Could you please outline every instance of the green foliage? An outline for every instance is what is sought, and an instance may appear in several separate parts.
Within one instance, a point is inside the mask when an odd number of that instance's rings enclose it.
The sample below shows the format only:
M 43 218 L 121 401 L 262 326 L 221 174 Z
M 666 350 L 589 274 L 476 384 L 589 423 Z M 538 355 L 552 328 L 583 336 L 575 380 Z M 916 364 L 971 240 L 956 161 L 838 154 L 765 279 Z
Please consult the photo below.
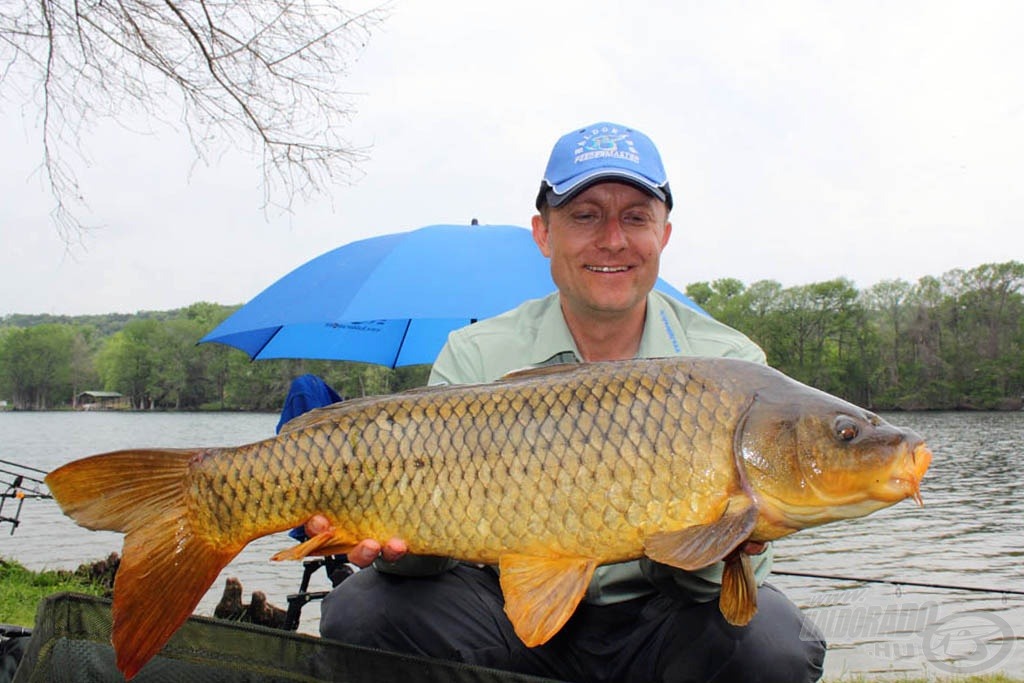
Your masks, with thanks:
M 70 325 L 49 323 L 29 328 L 10 330 L 4 334 L 0 348 L 0 386 L 11 399 L 14 405 L 39 410 L 43 410 L 71 402 L 72 352 L 76 330 Z
M 838 279 L 786 288 L 776 281 L 745 283 L 733 278 L 689 284 L 686 293 L 719 320 L 744 332 L 765 349 L 770 364 L 799 380 L 863 405 L 880 409 L 1010 409 L 1020 407 L 1024 393 L 1024 264 L 1012 261 L 925 277 L 915 283 L 889 279 L 859 292 L 850 280 Z M 16 315 L 0 319 L 0 396 L 18 409 L 50 409 L 69 406 L 80 391 L 100 389 L 122 392 L 137 409 L 279 410 L 293 378 L 306 373 L 319 374 L 345 398 L 391 392 L 425 384 L 429 365 L 393 370 L 366 364 L 302 360 L 250 361 L 243 352 L 216 344 L 195 345 L 198 340 L 237 308 L 202 302 L 172 311 L 124 315 L 65 317 Z
M 883 281 L 859 293 L 849 280 L 840 279 L 786 288 L 773 281 L 761 281 L 746 287 L 732 279 L 691 285 L 686 292 L 716 318 L 744 332 L 765 349 L 770 364 L 801 381 L 860 404 L 882 409 L 1019 409 L 1024 393 L 1024 263 L 986 264 L 970 270 L 952 270 L 939 277 L 926 277 L 914 284 L 901 280 Z
M 199 339 L 238 308 L 202 302 L 174 311 L 141 313 L 135 316 L 8 316 L 0 321 L 0 396 L 17 410 L 38 410 L 70 407 L 78 393 L 89 390 L 116 391 L 124 395 L 135 409 L 279 411 L 293 378 L 308 372 L 320 375 L 345 397 L 391 392 L 425 384 L 429 365 L 395 370 L 364 364 L 321 361 L 283 360 L 251 362 L 244 352 L 217 344 L 196 345 Z

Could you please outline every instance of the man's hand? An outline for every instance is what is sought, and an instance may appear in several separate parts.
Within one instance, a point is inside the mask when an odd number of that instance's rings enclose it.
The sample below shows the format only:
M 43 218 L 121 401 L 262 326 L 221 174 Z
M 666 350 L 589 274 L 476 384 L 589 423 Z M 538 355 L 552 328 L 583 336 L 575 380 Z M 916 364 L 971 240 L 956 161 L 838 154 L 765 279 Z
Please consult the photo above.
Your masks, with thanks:
M 742 552 L 749 555 L 758 555 L 764 552 L 767 548 L 768 544 L 767 542 L 747 541 L 742 545 Z
M 388 562 L 394 562 L 398 560 L 408 552 L 408 547 L 404 540 L 397 538 L 391 538 L 383 546 L 375 539 L 366 539 L 360 542 L 351 550 L 347 554 L 349 562 L 362 568 L 369 567 L 378 556 Z M 328 519 L 321 515 L 314 515 L 305 524 L 306 535 L 310 538 L 317 535 L 331 530 L 332 526 Z

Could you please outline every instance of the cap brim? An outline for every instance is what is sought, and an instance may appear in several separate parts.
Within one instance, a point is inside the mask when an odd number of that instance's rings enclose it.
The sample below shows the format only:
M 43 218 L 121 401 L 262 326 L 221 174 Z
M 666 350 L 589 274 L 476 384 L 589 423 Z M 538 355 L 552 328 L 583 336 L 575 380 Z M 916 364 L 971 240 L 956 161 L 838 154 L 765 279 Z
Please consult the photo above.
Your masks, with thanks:
M 670 210 L 672 203 L 671 195 L 667 181 L 663 186 L 659 186 L 637 174 L 631 173 L 625 170 L 605 169 L 599 172 L 582 176 L 555 187 L 544 181 L 537 199 L 537 205 L 539 209 L 543 200 L 551 207 L 558 207 L 570 201 L 581 192 L 595 185 L 605 182 L 621 182 L 637 188 L 666 203 Z

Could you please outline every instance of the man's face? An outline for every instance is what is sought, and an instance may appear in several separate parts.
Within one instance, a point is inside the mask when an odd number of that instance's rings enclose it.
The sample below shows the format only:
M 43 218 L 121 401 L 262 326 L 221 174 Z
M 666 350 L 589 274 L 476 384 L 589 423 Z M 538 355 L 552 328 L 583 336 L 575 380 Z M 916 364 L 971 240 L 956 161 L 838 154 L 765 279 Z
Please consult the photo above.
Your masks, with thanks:
M 543 254 L 551 259 L 552 276 L 561 293 L 563 304 L 578 315 L 605 316 L 627 312 L 644 303 L 658 276 L 660 255 L 671 233 L 666 204 L 628 184 L 605 182 L 588 188 L 560 207 L 548 209 L 547 221 L 540 214 L 533 219 L 533 236 Z

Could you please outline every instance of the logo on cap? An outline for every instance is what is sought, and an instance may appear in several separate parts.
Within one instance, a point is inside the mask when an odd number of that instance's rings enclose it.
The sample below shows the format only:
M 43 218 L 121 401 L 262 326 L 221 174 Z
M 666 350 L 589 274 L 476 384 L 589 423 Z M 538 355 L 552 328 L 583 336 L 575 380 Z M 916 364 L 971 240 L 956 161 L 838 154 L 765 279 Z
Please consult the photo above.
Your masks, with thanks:
M 584 132 L 582 140 L 578 143 L 574 153 L 574 163 L 580 163 L 599 158 L 614 158 L 629 161 L 636 164 L 640 164 L 640 157 L 628 132 L 620 133 L 619 129 L 614 127 L 604 127 Z

